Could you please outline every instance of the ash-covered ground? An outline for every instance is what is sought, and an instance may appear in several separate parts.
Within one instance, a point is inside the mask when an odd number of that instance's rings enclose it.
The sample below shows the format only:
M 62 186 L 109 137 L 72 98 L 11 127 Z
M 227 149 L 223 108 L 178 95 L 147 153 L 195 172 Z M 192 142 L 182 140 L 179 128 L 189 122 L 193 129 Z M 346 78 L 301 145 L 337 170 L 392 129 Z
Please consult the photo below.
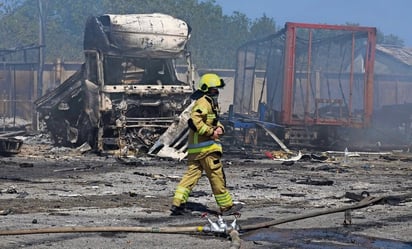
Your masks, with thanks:
M 228 186 L 235 200 L 245 204 L 236 222 L 240 227 L 241 248 L 412 248 L 412 153 L 400 151 L 388 151 L 380 153 L 351 153 L 345 162 L 341 153 L 311 152 L 296 162 L 268 159 L 264 152 L 260 153 L 225 154 L 223 159 Z M 82 152 L 75 149 L 53 147 L 46 136 L 25 137 L 21 152 L 11 157 L 0 157 L 0 226 L 2 231 L 8 230 L 79 227 L 172 227 L 203 226 L 210 223 L 201 215 L 217 209 L 207 178 L 203 177 L 193 191 L 189 205 L 193 213 L 183 216 L 170 216 L 169 210 L 174 190 L 180 178 L 186 169 L 186 162 L 149 157 L 121 160 L 111 156 L 104 157 Z M 179 233 L 85 232 L 81 233 L 48 233 L 0 236 L 0 248 L 111 248 L 230 248 L 231 242 L 228 237 L 220 234 L 200 233 Z M 318 213 L 357 204 L 351 196 L 359 197 L 363 191 L 363 196 L 384 197 L 379 203 L 351 211 L 349 219 L 342 211 L 289 222 L 287 220 L 313 213 Z M 242 231 L 242 227 L 283 219 L 287 222 L 278 225 L 257 229 Z M 230 224 L 235 217 L 228 216 L 224 219 Z M 213 221 L 217 218 L 210 214 L 209 218 Z

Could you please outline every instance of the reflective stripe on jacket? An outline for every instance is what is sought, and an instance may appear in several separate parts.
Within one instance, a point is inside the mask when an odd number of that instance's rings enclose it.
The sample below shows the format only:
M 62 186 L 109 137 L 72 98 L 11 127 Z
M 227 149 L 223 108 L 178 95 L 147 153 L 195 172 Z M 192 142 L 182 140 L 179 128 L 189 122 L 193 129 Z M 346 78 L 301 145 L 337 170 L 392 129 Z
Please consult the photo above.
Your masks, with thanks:
M 213 106 L 213 101 L 209 96 L 205 95 L 197 100 L 196 101 L 190 115 L 191 119 L 190 121 L 192 126 L 189 133 L 188 146 L 188 155 L 197 155 L 201 157 L 205 156 L 210 153 L 215 152 L 222 153 L 222 147 L 219 140 L 213 140 L 211 137 L 217 127 L 221 127 L 223 131 L 224 129 L 223 125 L 218 121 L 217 113 L 219 112 L 218 106 Z

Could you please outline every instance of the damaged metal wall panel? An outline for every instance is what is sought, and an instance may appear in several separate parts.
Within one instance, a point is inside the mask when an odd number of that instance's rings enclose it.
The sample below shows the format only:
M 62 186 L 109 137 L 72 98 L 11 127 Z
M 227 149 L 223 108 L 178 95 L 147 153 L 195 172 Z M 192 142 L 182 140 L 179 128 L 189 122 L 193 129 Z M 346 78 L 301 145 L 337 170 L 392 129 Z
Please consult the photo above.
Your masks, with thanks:
M 385 47 L 377 45 L 377 52 L 375 56 L 376 31 L 374 28 L 330 25 L 318 25 L 298 23 L 287 23 L 283 30 L 261 39 L 248 42 L 239 48 L 239 58 L 235 81 L 234 110 L 244 110 L 234 114 L 249 114 L 241 119 L 265 121 L 267 125 L 281 125 L 274 128 L 289 145 L 302 146 L 322 146 L 332 144 L 338 146 L 339 142 L 352 141 L 352 147 L 356 144 L 369 144 L 373 147 L 377 144 L 400 145 L 410 144 L 412 140 L 412 85 L 411 68 L 412 54 L 408 48 Z M 265 111 L 256 118 L 253 114 L 255 104 L 241 105 L 244 97 L 239 89 L 250 89 L 250 82 L 254 92 L 262 87 L 256 81 L 257 69 L 260 64 L 265 64 L 264 79 L 267 99 L 250 99 L 264 105 Z M 238 126 L 247 129 L 255 129 L 253 124 L 245 123 Z M 253 72 L 254 76 L 249 76 L 246 72 Z M 258 51 L 268 51 L 263 54 Z M 232 123 L 238 125 L 235 119 Z M 253 53 L 246 57 L 246 53 Z
M 237 97 L 234 97 L 234 111 L 238 113 L 247 114 L 252 114 L 253 112 L 252 106 L 253 96 L 253 84 L 255 75 L 256 67 L 255 63 L 256 59 L 256 55 L 255 51 L 256 47 L 248 46 L 245 50 L 241 50 L 238 54 L 237 62 L 243 65 L 237 72 L 235 76 L 238 81 L 243 83 L 238 85 L 242 87 L 234 88 L 234 95 Z
M 27 46 L 23 46 L 6 49 L 0 49 L 0 58 L 2 62 L 2 66 L 0 68 L 0 105 L 1 115 L 4 119 L 5 117 L 20 118 L 24 118 L 31 121 L 31 118 L 33 113 L 32 102 L 35 97 L 33 96 L 35 87 L 37 87 L 34 72 L 38 69 L 39 52 L 40 46 L 29 45 Z
M 241 113 L 252 113 L 252 105 L 253 98 L 245 95 L 253 92 L 256 70 L 260 67 L 265 69 L 265 77 L 267 87 L 265 103 L 270 113 L 268 121 L 288 125 L 310 125 L 314 124 L 337 125 L 364 127 L 369 125 L 371 116 L 373 89 L 372 85 L 375 36 L 375 28 L 326 25 L 317 25 L 293 23 L 287 23 L 284 29 L 275 34 L 257 41 L 247 43 L 238 50 L 238 64 L 235 81 L 236 86 L 234 96 L 234 111 Z M 258 101 L 263 102 L 261 97 Z
M 378 110 L 383 107 L 389 105 L 396 105 L 401 104 L 412 103 L 412 76 L 390 75 L 376 75 L 375 78 L 374 90 L 375 94 L 374 99 L 374 109 Z
M 341 125 L 357 127 L 365 127 L 370 124 L 372 105 L 373 87 L 373 65 L 376 29 L 372 28 L 326 25 L 318 25 L 286 23 L 287 43 L 292 44 L 287 47 L 285 66 L 285 82 L 282 123 L 299 125 L 309 124 Z M 362 57 L 364 63 L 361 68 L 357 68 L 356 58 Z M 326 111 L 331 114 L 320 116 L 319 114 Z
M 17 65 L 7 65 L 7 67 L 3 67 L 4 70 L 0 70 L 0 117 L 19 117 L 27 120 L 31 120 L 33 111 L 32 107 L 33 107 L 32 103 L 35 84 L 35 75 L 33 69 L 33 65 L 27 64 Z
M 247 42 L 238 49 L 238 57 L 235 81 L 235 88 L 233 109 L 236 115 L 245 115 L 252 120 L 266 121 L 268 125 L 276 127 L 285 127 L 280 132 L 285 139 L 303 138 L 309 140 L 324 140 L 331 127 L 348 127 L 355 128 L 370 127 L 372 118 L 374 61 L 375 55 L 376 29 L 367 27 L 328 25 L 322 25 L 299 23 L 286 23 L 285 28 L 276 33 L 260 39 Z M 259 69 L 263 69 L 264 75 L 263 87 L 257 84 L 256 74 Z M 258 99 L 248 96 L 259 88 L 266 98 L 261 97 Z M 326 134 L 321 139 L 318 135 L 319 130 Z M 244 124 L 244 127 L 253 127 L 253 124 Z M 257 105 L 263 109 L 254 109 Z

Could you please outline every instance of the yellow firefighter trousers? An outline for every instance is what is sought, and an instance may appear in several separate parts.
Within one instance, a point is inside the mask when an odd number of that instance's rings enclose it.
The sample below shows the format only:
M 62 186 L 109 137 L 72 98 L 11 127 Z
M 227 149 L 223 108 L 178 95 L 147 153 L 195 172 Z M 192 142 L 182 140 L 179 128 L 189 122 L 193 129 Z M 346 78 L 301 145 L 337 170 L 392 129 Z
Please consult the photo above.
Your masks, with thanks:
M 176 189 L 173 200 L 173 205 L 178 206 L 184 203 L 186 203 L 193 188 L 197 183 L 202 175 L 203 169 L 207 176 L 213 192 L 217 205 L 222 208 L 231 207 L 233 203 L 231 196 L 226 187 L 225 177 L 223 170 L 223 166 L 220 159 L 220 155 L 217 153 L 212 153 L 201 159 L 197 160 L 188 159 L 188 168 L 186 172 L 182 178 Z

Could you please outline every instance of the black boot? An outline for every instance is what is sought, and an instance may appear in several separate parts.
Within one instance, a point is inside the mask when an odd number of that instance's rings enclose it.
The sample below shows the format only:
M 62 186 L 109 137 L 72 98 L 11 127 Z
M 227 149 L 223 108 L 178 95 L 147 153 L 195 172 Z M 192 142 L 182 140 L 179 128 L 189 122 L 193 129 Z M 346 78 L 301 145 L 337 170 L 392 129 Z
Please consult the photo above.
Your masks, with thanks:
M 221 208 L 221 215 L 223 216 L 234 215 L 239 214 L 239 211 L 243 208 L 243 204 L 239 203 L 235 203 L 237 204 L 233 204 L 231 207 Z
M 185 205 L 182 205 L 178 206 L 172 205 L 171 210 L 170 208 L 171 214 L 172 216 L 183 215 L 185 215 L 187 212 L 186 208 L 185 210 Z

